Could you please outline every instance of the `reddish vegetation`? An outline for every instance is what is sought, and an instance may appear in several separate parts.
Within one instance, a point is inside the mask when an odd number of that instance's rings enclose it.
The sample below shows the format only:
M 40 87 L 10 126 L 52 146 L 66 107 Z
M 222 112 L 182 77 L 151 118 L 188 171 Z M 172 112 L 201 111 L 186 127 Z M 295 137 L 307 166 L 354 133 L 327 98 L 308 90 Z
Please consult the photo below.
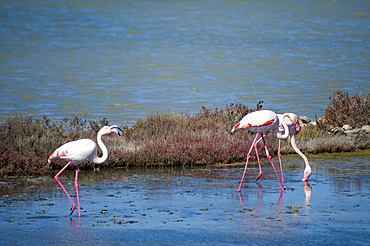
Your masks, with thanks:
M 366 96 L 362 96 L 356 93 L 353 97 L 349 97 L 348 92 L 336 91 L 330 99 L 330 104 L 325 110 L 325 116 L 329 124 L 336 126 L 350 125 L 353 127 L 361 127 L 364 125 L 370 125 L 370 93 Z
M 109 150 L 109 159 L 99 167 L 156 166 L 196 165 L 207 164 L 244 162 L 253 137 L 249 132 L 241 130 L 231 134 L 231 128 L 245 115 L 253 110 L 241 104 L 231 104 L 222 109 L 208 109 L 204 107 L 197 115 L 181 114 L 151 114 L 143 121 L 138 121 L 131 127 L 124 127 L 124 137 L 106 136 L 103 139 Z M 0 125 L 0 176 L 29 176 L 43 175 L 60 170 L 67 162 L 60 160 L 50 166 L 47 162 L 48 156 L 58 147 L 67 142 L 78 139 L 85 138 L 95 139 L 97 131 L 104 125 L 109 124 L 106 119 L 99 121 L 89 121 L 77 117 L 70 119 L 65 119 L 59 124 L 53 124 L 45 115 L 43 119 L 34 119 L 30 117 L 15 117 Z M 325 110 L 325 116 L 333 126 L 344 124 L 338 119 L 350 119 L 355 122 L 354 126 L 360 124 L 369 124 L 369 96 L 363 97 L 356 95 L 350 99 L 346 93 L 338 92 L 331 97 L 331 103 Z M 349 151 L 358 148 L 369 148 L 369 134 L 365 134 L 367 141 L 351 141 L 346 138 L 346 144 L 341 144 L 321 126 L 311 126 L 303 128 L 297 136 L 297 142 L 301 150 L 313 153 L 329 151 Z M 267 144 L 273 156 L 277 150 L 277 139 L 268 135 Z M 287 141 L 283 141 L 282 153 L 293 153 Z M 86 163 L 82 168 L 93 168 L 93 164 Z M 367 119 L 360 122 L 355 121 L 367 115 Z M 355 113 L 352 105 L 359 105 Z M 257 109 L 261 108 L 262 101 L 257 104 Z M 325 143 L 332 144 L 325 149 Z
M 249 136 L 245 133 L 230 135 L 232 125 L 239 120 L 250 111 L 247 107 L 239 104 L 235 105 L 232 104 L 223 110 L 216 109 L 213 111 L 203 107 L 201 112 L 193 117 L 187 114 L 172 115 L 174 114 L 159 114 L 151 115 L 144 121 L 139 121 L 131 128 L 126 128 L 125 140 L 128 146 L 132 145 L 132 147 L 123 152 L 121 151 L 113 151 L 119 158 L 118 165 L 191 165 L 217 163 L 230 163 L 239 161 L 245 158 L 245 151 L 248 147 L 249 141 Z

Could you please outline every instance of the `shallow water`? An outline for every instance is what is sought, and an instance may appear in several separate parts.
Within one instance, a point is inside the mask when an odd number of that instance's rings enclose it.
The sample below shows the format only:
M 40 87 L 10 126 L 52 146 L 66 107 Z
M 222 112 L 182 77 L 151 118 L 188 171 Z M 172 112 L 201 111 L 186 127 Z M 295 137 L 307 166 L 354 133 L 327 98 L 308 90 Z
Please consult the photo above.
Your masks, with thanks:
M 370 165 L 368 152 L 359 152 L 348 156 L 344 154 L 309 156 L 313 171 L 308 187 L 300 181 L 303 175 L 302 160 L 296 155 L 283 157 L 285 184 L 285 191 L 280 194 L 280 186 L 272 169 L 265 161 L 263 167 L 264 174 L 258 182 L 253 181 L 258 174 L 258 168 L 252 165 L 248 172 L 240 195 L 236 190 L 239 184 L 244 164 L 227 166 L 213 166 L 190 168 L 136 169 L 102 170 L 98 172 L 81 170 L 79 177 L 82 216 L 79 220 L 76 212 L 69 217 L 70 202 L 52 177 L 23 180 L 0 180 L 0 239 L 3 245 L 71 245 L 114 245 L 118 244 L 145 245 L 151 244 L 156 245 L 202 244 L 225 245 L 239 244 L 256 245 L 276 244 L 293 245 L 316 245 L 320 244 L 341 245 L 370 245 L 369 179 Z M 70 194 L 74 195 L 74 171 L 66 171 L 60 178 Z
M 260 100 L 264 100 L 264 107 L 279 112 L 290 111 L 313 118 L 323 116 L 322 108 L 328 104 L 328 97 L 336 90 L 359 92 L 358 85 L 366 95 L 370 91 L 369 76 L 369 5 L 367 1 L 221 1 L 88 1 L 33 1 L 5 0 L 0 2 L 0 119 L 17 114 L 25 114 L 38 116 L 47 115 L 53 120 L 59 121 L 64 117 L 85 114 L 92 120 L 106 117 L 115 124 L 125 124 L 144 117 L 149 113 L 162 112 L 181 112 L 198 113 L 202 106 L 223 108 L 226 104 L 238 102 L 253 107 Z

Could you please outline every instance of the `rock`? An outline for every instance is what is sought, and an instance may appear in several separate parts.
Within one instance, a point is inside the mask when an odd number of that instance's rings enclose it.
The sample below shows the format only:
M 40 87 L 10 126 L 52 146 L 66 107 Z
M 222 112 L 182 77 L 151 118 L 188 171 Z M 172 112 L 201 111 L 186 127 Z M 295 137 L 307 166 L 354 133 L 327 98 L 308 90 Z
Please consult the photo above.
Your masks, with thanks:
M 311 122 L 311 120 L 306 116 L 301 116 L 299 117 L 300 123 L 307 124 Z
M 322 117 L 316 120 L 317 125 L 325 125 L 327 122 L 327 120 L 325 116 Z
M 361 129 L 366 131 L 367 133 L 370 132 L 370 125 L 364 125 L 364 127 L 363 125 Z
M 332 128 L 329 132 L 332 133 L 336 135 L 344 135 L 345 133 L 341 127 L 336 127 Z
M 345 134 L 358 134 L 362 131 L 364 131 L 360 128 L 355 128 L 357 129 L 353 129 L 344 131 Z
M 342 129 L 346 131 L 354 129 L 352 127 L 352 126 L 346 124 L 345 126 L 344 124 L 342 128 L 344 128 Z

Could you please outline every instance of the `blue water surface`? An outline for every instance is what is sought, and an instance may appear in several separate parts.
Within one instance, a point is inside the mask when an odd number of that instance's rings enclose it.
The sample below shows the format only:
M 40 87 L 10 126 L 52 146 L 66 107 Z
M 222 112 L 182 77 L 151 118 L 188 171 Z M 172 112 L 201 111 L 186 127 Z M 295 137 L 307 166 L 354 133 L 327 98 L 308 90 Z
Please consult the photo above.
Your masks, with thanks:
M 368 94 L 370 90 L 369 75 L 369 3 L 365 1 L 220 1 L 115 1 L 43 1 L 5 0 L 0 2 L 0 119 L 19 114 L 38 116 L 46 115 L 57 121 L 67 116 L 86 115 L 90 119 L 100 119 L 104 117 L 117 124 L 131 123 L 151 113 L 164 112 L 179 112 L 198 113 L 202 106 L 223 108 L 227 104 L 240 102 L 253 108 L 259 100 L 264 100 L 263 107 L 280 112 L 292 111 L 299 115 L 305 115 L 312 119 L 323 116 L 323 108 L 329 104 L 329 96 L 338 90 L 354 93 Z

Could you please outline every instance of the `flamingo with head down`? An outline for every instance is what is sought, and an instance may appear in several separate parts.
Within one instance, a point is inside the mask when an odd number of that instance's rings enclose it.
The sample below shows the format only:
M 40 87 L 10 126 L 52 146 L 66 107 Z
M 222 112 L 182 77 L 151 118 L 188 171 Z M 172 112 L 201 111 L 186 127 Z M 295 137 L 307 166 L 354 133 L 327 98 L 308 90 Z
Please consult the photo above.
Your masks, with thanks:
M 291 145 L 295 152 L 304 160 L 305 166 L 304 172 L 304 176 L 301 181 L 308 181 L 308 180 L 312 173 L 311 166 L 310 168 L 309 162 L 306 156 L 301 152 L 297 146 L 295 139 L 295 133 L 300 131 L 301 127 L 299 123 L 299 119 L 296 115 L 292 113 L 287 113 L 291 116 L 283 118 L 283 114 L 278 114 L 278 116 L 281 123 L 284 119 L 284 123 L 288 126 Z M 281 170 L 283 183 L 284 183 L 282 167 L 280 150 L 281 140 L 283 138 L 279 138 L 278 154 Z M 281 124 L 279 127 L 279 132 L 281 132 L 284 130 Z
M 282 172 L 282 168 L 280 150 L 280 145 L 281 139 L 286 139 L 290 134 L 291 143 L 294 150 L 304 159 L 306 166 L 303 180 L 308 180 L 308 178 L 311 174 L 311 169 L 309 165 L 308 161 L 304 154 L 299 150 L 295 142 L 294 134 L 296 130 L 300 129 L 298 118 L 295 114 L 289 113 L 285 113 L 281 115 L 269 110 L 260 110 L 248 114 L 244 116 L 242 120 L 234 126 L 231 132 L 234 132 L 235 130 L 245 128 L 252 132 L 256 132 L 256 135 L 248 153 L 246 163 L 243 174 L 238 191 L 240 192 L 247 168 L 248 163 L 252 149 L 254 148 L 256 153 L 260 172 L 256 180 L 260 179 L 262 172 L 256 145 L 261 140 L 263 141 L 266 154 L 275 172 L 279 182 L 282 190 L 284 189 L 283 186 L 284 181 L 282 173 L 282 182 L 281 182 L 280 178 L 272 161 L 272 159 L 268 151 L 264 137 L 270 132 L 268 131 L 273 131 L 275 135 L 279 140 L 279 145 L 278 152 L 281 171 Z M 261 137 L 259 140 L 258 138 L 261 133 Z
M 66 143 L 58 148 L 52 153 L 48 159 L 49 163 L 56 159 L 65 159 L 70 161 L 55 175 L 55 179 L 64 191 L 68 197 L 72 204 L 70 216 L 74 211 L 76 206 L 67 191 L 59 180 L 59 175 L 73 162 L 76 166 L 76 171 L 75 184 L 77 199 L 78 207 L 78 211 L 79 217 L 81 216 L 80 211 L 80 206 L 78 184 L 78 180 L 79 164 L 88 161 L 99 164 L 103 163 L 107 160 L 108 156 L 108 150 L 102 141 L 102 136 L 112 133 L 116 134 L 121 135 L 122 131 L 118 126 L 115 125 L 111 126 L 105 126 L 100 129 L 97 135 L 97 142 L 103 153 L 102 157 L 98 157 L 97 152 L 97 145 L 93 140 L 89 139 L 82 139 Z

